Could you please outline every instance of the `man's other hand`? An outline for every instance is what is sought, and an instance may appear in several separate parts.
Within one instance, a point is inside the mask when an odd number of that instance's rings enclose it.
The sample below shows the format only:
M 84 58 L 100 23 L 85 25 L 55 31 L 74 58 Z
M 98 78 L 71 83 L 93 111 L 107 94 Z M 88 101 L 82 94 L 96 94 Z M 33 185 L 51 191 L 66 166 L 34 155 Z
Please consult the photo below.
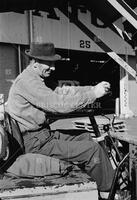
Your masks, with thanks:
M 110 83 L 103 81 L 94 86 L 94 91 L 97 99 L 98 98 L 99 98 L 105 95 L 109 92 L 110 88 Z

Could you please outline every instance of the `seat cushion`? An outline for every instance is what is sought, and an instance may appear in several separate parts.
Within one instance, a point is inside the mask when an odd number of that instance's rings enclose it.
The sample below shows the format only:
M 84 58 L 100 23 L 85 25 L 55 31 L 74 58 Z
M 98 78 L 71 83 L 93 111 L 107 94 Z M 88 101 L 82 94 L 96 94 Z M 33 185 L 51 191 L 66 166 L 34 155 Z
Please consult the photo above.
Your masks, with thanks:
M 17 176 L 24 177 L 39 177 L 49 175 L 58 174 L 62 174 L 69 168 L 70 170 L 70 164 L 55 158 L 39 154 L 29 153 L 25 154 L 24 154 L 18 157 L 14 163 L 8 168 L 7 172 L 11 173 Z

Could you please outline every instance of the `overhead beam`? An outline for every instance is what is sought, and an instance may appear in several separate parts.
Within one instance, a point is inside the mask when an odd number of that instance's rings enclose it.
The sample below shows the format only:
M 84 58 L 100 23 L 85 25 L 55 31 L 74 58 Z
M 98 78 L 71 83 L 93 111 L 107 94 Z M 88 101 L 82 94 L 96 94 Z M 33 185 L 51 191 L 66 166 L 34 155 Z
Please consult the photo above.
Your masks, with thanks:
M 106 24 L 100 19 L 99 19 L 102 23 L 101 25 L 97 23 L 97 19 L 98 19 L 97 15 L 93 12 L 92 13 L 91 9 L 88 9 L 91 14 L 91 23 L 97 27 L 102 28 L 107 28 L 107 27 L 109 28 L 120 37 L 130 45 L 131 45 L 132 49 L 133 47 L 133 43 L 132 39 L 129 35 L 125 30 L 121 30 L 115 23 L 116 22 L 114 22 L 110 24 L 111 23 Z
M 81 22 L 78 18 L 79 17 L 75 17 L 75 16 L 79 16 L 75 14 L 76 10 L 74 10 L 74 13 L 72 13 L 66 9 L 62 8 L 58 8 L 66 17 L 70 17 L 71 22 L 72 22 L 82 31 L 92 40 L 105 52 L 114 60 L 123 68 L 132 76 L 136 79 L 136 71 L 127 63 L 119 56 L 108 46 L 97 36 Z
M 112 24 L 108 27 L 114 32 L 126 42 L 130 45 L 131 45 L 132 49 L 133 47 L 133 43 L 132 39 L 129 35 L 124 29 L 124 31 L 119 28 L 115 23 Z
M 137 15 L 135 11 L 125 2 L 122 0 L 105 0 L 107 1 L 123 16 L 137 29 Z

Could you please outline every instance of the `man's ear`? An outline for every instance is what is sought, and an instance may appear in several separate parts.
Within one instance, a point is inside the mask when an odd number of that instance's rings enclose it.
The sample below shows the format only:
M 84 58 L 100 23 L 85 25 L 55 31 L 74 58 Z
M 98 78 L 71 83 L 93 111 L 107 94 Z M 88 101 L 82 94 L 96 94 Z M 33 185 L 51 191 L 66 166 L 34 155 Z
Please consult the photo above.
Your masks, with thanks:
M 35 60 L 31 58 L 29 61 L 30 61 L 30 65 L 33 65 L 35 62 Z
M 37 61 L 33 59 L 32 61 L 33 67 L 38 69 L 40 65 Z
M 34 63 L 33 67 L 34 65 L 34 68 L 38 68 L 38 63 Z

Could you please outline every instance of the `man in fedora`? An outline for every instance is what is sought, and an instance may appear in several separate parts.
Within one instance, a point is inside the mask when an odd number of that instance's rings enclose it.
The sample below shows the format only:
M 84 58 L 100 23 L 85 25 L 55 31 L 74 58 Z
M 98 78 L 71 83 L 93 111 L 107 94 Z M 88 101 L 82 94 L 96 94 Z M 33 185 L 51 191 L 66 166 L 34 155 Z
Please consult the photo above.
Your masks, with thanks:
M 57 88 L 54 90 L 47 86 L 46 81 L 47 79 L 55 68 L 55 61 L 61 60 L 61 56 L 56 54 L 53 43 L 32 43 L 29 50 L 26 51 L 26 55 L 28 55 L 30 59 L 30 64 L 16 79 L 11 87 L 7 103 L 7 110 L 11 117 L 16 120 L 20 128 L 23 137 L 25 149 L 25 153 L 31 152 L 32 153 L 37 153 L 50 156 L 70 162 L 76 163 L 86 171 L 96 183 L 101 195 L 105 195 L 111 186 L 114 172 L 108 158 L 98 143 L 93 140 L 89 133 L 79 133 L 79 135 L 69 134 L 70 133 L 64 134 L 58 131 L 51 131 L 49 126 L 48 113 L 54 114 L 59 113 L 68 113 L 84 107 L 89 104 L 90 104 L 107 93 L 110 88 L 110 84 L 104 81 L 93 87 L 91 86 L 85 86 L 81 87 L 77 86 Z

